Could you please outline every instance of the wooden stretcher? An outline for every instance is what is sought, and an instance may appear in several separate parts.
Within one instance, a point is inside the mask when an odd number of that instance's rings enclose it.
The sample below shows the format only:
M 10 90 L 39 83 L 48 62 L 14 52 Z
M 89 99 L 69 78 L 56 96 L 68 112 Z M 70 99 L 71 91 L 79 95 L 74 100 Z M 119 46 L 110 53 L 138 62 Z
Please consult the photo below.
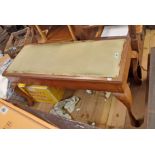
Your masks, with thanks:
M 131 108 L 132 102 L 132 98 L 131 91 L 127 82 L 129 70 L 131 64 L 135 65 L 137 63 L 130 63 L 137 61 L 137 53 L 131 50 L 130 43 L 130 39 L 124 38 L 119 39 L 111 39 L 91 41 L 84 41 L 64 43 L 58 43 L 26 45 L 21 51 L 14 61 L 9 67 L 4 74 L 5 76 L 9 77 L 11 81 L 15 83 L 22 82 L 29 84 L 36 84 L 52 86 L 61 88 L 76 89 L 87 89 L 104 91 L 108 91 L 113 93 L 127 108 L 129 115 L 131 119 L 131 123 L 135 126 L 140 126 L 143 121 L 136 119 L 132 112 Z M 133 72 L 136 72 L 135 67 L 133 67 Z

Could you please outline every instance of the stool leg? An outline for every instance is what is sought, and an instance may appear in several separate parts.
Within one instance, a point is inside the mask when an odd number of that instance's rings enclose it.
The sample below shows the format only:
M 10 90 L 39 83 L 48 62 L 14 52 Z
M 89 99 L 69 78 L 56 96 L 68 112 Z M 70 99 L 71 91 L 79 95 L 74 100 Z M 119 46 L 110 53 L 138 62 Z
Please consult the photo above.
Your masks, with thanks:
M 144 121 L 144 119 L 136 119 L 132 112 L 131 108 L 132 102 L 132 98 L 131 91 L 127 83 L 124 87 L 124 93 L 113 93 L 117 99 L 121 101 L 126 107 L 128 111 L 130 117 L 131 123 L 133 126 L 137 127 L 141 126 L 141 125 Z
M 42 40 L 40 41 L 43 43 L 45 43 L 47 40 L 46 36 L 42 31 L 38 25 L 35 25 L 36 28 L 39 34 L 40 35 Z

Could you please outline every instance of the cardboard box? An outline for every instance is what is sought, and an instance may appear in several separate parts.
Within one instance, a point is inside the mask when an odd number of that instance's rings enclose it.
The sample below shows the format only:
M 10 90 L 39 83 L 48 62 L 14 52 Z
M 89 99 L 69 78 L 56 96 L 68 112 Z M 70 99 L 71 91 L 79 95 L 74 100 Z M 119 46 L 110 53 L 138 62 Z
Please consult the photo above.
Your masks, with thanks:
M 0 99 L 0 128 L 3 129 L 39 129 L 43 128 L 45 129 L 49 128 L 52 129 L 56 128 L 55 126 L 50 124 L 35 116 L 17 107 L 12 104 Z

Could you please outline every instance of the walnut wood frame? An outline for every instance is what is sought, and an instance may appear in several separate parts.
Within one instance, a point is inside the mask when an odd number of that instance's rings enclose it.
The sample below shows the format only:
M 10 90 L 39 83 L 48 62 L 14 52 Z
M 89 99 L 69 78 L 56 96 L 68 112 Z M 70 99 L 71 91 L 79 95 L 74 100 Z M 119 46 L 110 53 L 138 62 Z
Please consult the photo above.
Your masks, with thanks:
M 137 120 L 134 116 L 131 110 L 132 100 L 131 90 L 130 89 L 127 82 L 132 56 L 132 52 L 130 44 L 130 40 L 131 39 L 127 38 L 123 48 L 120 65 L 120 69 L 119 76 L 111 79 L 99 77 L 90 77 L 84 76 L 86 77 L 80 76 L 62 76 L 35 74 L 30 74 L 22 73 L 24 74 L 18 73 L 8 73 L 7 71 L 3 74 L 6 76 L 15 84 L 21 82 L 28 84 L 28 85 L 33 84 L 45 85 L 57 87 L 61 88 L 74 89 L 89 89 L 101 91 L 108 91 L 113 93 L 116 97 L 118 99 L 126 106 L 131 120 L 132 125 L 136 126 L 137 127 L 141 125 L 142 121 Z

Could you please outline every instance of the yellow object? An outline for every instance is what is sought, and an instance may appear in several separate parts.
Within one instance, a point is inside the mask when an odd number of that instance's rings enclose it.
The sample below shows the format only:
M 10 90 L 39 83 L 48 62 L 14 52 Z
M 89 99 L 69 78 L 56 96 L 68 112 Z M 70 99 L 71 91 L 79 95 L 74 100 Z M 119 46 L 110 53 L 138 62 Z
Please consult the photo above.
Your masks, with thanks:
M 19 83 L 18 86 L 25 94 L 31 96 L 34 100 L 35 102 L 44 103 L 49 103 L 53 105 L 60 101 L 62 99 L 64 92 L 62 89 L 52 88 L 47 87 L 49 86 L 44 86 L 36 85 L 26 86 L 25 84 L 21 83 Z
M 30 96 L 30 94 L 26 91 L 25 86 L 26 88 L 26 84 L 20 83 L 19 82 L 18 86 L 22 92 L 23 91 L 26 95 Z

